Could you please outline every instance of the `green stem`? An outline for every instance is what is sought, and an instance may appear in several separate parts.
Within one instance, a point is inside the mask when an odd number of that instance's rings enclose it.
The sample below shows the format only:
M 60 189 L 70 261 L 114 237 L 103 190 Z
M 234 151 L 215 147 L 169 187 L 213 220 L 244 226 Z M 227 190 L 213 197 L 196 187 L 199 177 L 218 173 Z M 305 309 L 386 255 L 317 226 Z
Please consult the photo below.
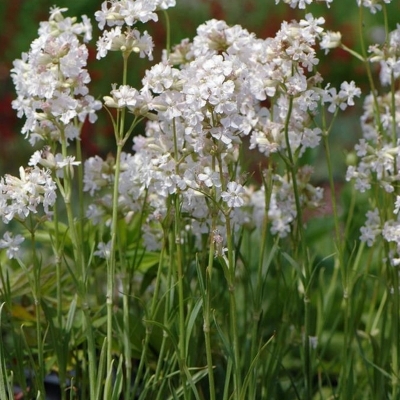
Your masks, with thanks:
M 233 348 L 234 388 L 233 399 L 239 399 L 241 391 L 241 378 L 240 363 L 239 342 L 237 328 L 237 312 L 235 286 L 236 277 L 235 276 L 235 261 L 233 236 L 229 212 L 226 217 L 226 230 L 228 250 L 228 269 L 227 273 L 230 307 L 230 331 L 233 344 Z
M 187 379 L 185 370 L 186 366 L 185 319 L 184 300 L 183 273 L 182 250 L 182 243 L 181 236 L 182 232 L 181 225 L 181 216 L 180 212 L 181 206 L 180 202 L 181 200 L 179 191 L 174 196 L 174 239 L 176 256 L 175 259 L 175 266 L 177 278 L 178 292 L 179 316 L 179 363 L 181 367 L 181 376 L 184 393 L 184 397 L 187 398 L 187 389 L 186 385 Z M 176 166 L 176 174 L 179 175 L 179 154 L 177 136 L 175 118 L 173 121 L 173 133 L 174 155 Z
M 40 292 L 41 276 L 41 266 L 39 261 L 37 257 L 36 251 L 35 234 L 33 224 L 31 224 L 31 230 L 30 228 L 31 238 L 31 246 L 33 265 L 33 291 L 35 311 L 36 321 L 36 338 L 37 342 L 38 364 L 36 381 L 37 387 L 40 392 L 40 399 L 44 400 L 45 392 L 44 383 L 45 373 L 44 352 L 42 331 L 41 320 L 41 296 Z
M 156 278 L 154 286 L 154 293 L 152 297 L 152 302 L 150 308 L 150 314 L 145 317 L 149 320 L 156 320 L 156 316 L 157 308 L 160 303 L 159 295 L 162 277 L 162 273 L 164 265 L 165 260 L 165 256 L 167 245 L 167 229 L 168 228 L 164 229 L 163 242 L 159 259 Z M 133 397 L 137 396 L 142 377 L 143 371 L 145 365 L 146 359 L 146 355 L 152 331 L 152 324 L 146 323 L 145 337 L 143 341 L 143 345 L 140 360 L 139 365 L 137 369 L 134 384 L 131 393 Z M 169 214 L 167 211 L 167 215 Z
M 304 327 L 305 325 L 304 338 L 304 363 L 305 387 L 305 400 L 311 400 L 312 396 L 312 370 L 310 354 L 310 347 L 309 338 L 311 335 L 311 321 L 309 309 L 310 307 L 308 293 L 311 281 L 311 272 L 309 263 L 307 257 L 307 247 L 305 242 L 305 238 L 303 224 L 302 207 L 300 201 L 300 195 L 297 180 L 297 162 L 294 158 L 290 143 L 289 134 L 289 128 L 293 107 L 293 97 L 290 95 L 289 100 L 288 111 L 286 117 L 284 131 L 288 162 L 286 162 L 289 174 L 291 177 L 293 188 L 293 192 L 295 200 L 297 216 L 297 229 L 296 233 L 297 237 L 296 243 L 300 243 L 300 257 L 303 273 L 304 296 L 305 316 Z
M 167 11 L 165 10 L 163 10 L 165 18 L 166 30 L 166 46 L 167 58 L 168 58 L 170 53 L 171 47 L 171 32 L 169 16 Z
M 81 141 L 77 139 L 76 143 L 76 147 L 77 159 L 80 163 L 77 167 L 78 183 L 78 187 L 79 209 L 79 230 L 80 240 L 83 241 L 84 235 L 83 223 L 85 215 L 85 208 L 83 190 L 84 175 L 83 166 L 82 150 Z
M 79 286 L 77 289 L 82 302 L 82 308 L 84 316 L 83 330 L 87 338 L 88 349 L 89 375 L 90 399 L 95 399 L 95 387 L 97 367 L 96 348 L 94 339 L 93 330 L 88 301 L 87 296 L 87 279 L 88 277 L 82 244 L 83 242 L 79 239 L 79 235 L 77 231 L 71 203 L 72 189 L 72 179 L 69 167 L 64 167 L 64 176 L 62 192 L 67 213 L 68 227 L 73 249 L 74 260 L 80 274 Z M 61 136 L 62 154 L 65 159 L 67 156 L 67 143 L 64 132 L 61 128 Z
M 175 244 L 175 267 L 177 276 L 178 292 L 179 316 L 179 354 L 181 369 L 181 375 L 184 392 L 184 397 L 187 398 L 187 388 L 186 382 L 187 380 L 185 371 L 186 361 L 186 345 L 185 341 L 186 335 L 185 323 L 184 292 L 183 281 L 184 277 L 183 273 L 182 250 L 181 238 L 180 209 L 180 197 L 177 193 L 174 198 L 175 212 L 174 234 Z
M 114 132 L 116 140 L 117 152 L 115 161 L 114 182 L 113 186 L 112 203 L 111 231 L 110 252 L 110 256 L 107 263 L 107 286 L 106 295 L 107 317 L 107 323 L 106 376 L 107 376 L 112 367 L 113 361 L 112 351 L 113 325 L 114 314 L 113 309 L 113 302 L 116 268 L 117 235 L 118 231 L 118 210 L 119 188 L 119 182 L 121 166 L 121 160 L 122 150 L 127 138 L 124 136 L 126 108 L 118 111 L 117 123 Z M 122 84 L 125 85 L 127 81 L 127 72 L 129 53 L 123 53 L 123 80 Z M 104 399 L 110 398 L 111 393 L 104 393 Z M 111 385 L 108 385 L 109 390 L 111 390 Z
M 127 263 L 124 257 L 124 250 L 119 242 L 119 251 L 121 262 L 122 269 L 123 273 L 123 292 L 122 296 L 123 304 L 123 340 L 124 358 L 125 368 L 124 375 L 125 373 L 124 390 L 125 394 L 124 398 L 129 398 L 131 390 L 132 370 L 132 357 L 131 334 L 131 329 L 130 306 L 129 301 L 130 281 L 128 278 L 129 274 L 128 267 Z
M 393 326 L 392 329 L 392 349 L 391 353 L 392 357 L 392 363 L 391 367 L 392 371 L 392 399 L 398 399 L 399 379 L 399 344 L 400 338 L 399 321 L 400 309 L 399 304 L 400 300 L 399 291 L 399 279 L 398 268 L 388 265 L 393 277 L 392 319 Z
M 54 246 L 54 250 L 56 270 L 57 294 L 57 323 L 58 329 L 63 330 L 62 307 L 62 271 L 61 269 L 62 265 L 61 261 L 62 257 L 61 252 L 61 244 L 59 231 L 58 226 L 59 223 L 58 218 L 58 210 L 56 206 L 53 209 L 53 216 L 55 233 L 54 238 L 55 241 Z M 60 357 L 59 352 L 55 352 L 58 357 L 59 378 L 61 391 L 61 400 L 66 400 L 66 370 L 65 359 L 61 360 Z M 68 351 L 67 347 L 64 354 Z
M 113 360 L 112 355 L 113 322 L 114 317 L 113 306 L 114 300 L 113 302 L 116 269 L 116 242 L 118 227 L 118 208 L 119 186 L 120 167 L 122 150 L 123 143 L 117 143 L 117 151 L 115 163 L 115 169 L 113 193 L 112 220 L 111 227 L 111 233 L 110 256 L 107 265 L 107 291 L 106 295 L 107 315 L 107 342 L 106 375 L 112 367 Z M 104 393 L 106 399 L 111 393 Z
M 257 351 L 259 348 L 259 339 L 258 335 L 259 327 L 259 323 L 261 316 L 263 280 L 263 266 L 267 248 L 268 226 L 268 213 L 271 195 L 272 193 L 272 173 L 268 173 L 268 182 L 263 178 L 265 193 L 265 214 L 263 222 L 261 234 L 260 249 L 258 259 L 257 280 L 257 284 L 254 299 L 253 324 L 252 325 L 251 339 L 250 362 L 252 362 L 256 357 Z M 254 381 L 248 385 L 249 389 L 249 399 L 255 399 L 256 385 L 255 376 L 254 377 Z
M 166 346 L 168 337 L 163 330 L 163 334 L 160 352 L 158 358 L 158 360 L 152 387 L 155 394 L 158 391 L 157 399 L 160 399 L 162 395 L 166 395 L 161 391 L 162 383 L 162 374 L 166 374 L 163 368 L 168 368 L 164 360 L 165 355 L 166 351 Z M 164 309 L 163 322 L 164 326 L 168 326 L 170 318 L 171 312 L 171 304 L 173 300 L 170 295 L 165 295 L 165 305 Z M 173 268 L 172 263 L 172 259 L 170 256 L 170 264 L 167 270 L 166 285 L 167 288 L 173 288 L 172 274 Z M 155 321 L 155 309 L 153 309 L 151 319 Z M 164 244 L 162 254 L 166 245 L 166 241 L 164 239 Z M 164 230 L 164 235 L 168 235 L 167 230 Z M 170 238 L 173 239 L 172 234 L 170 234 Z M 170 241 L 170 247 L 172 247 L 171 240 Z
M 58 327 L 61 328 L 62 326 L 62 287 L 61 280 L 62 276 L 61 265 L 61 248 L 60 250 L 61 245 L 60 236 L 58 227 L 59 223 L 58 216 L 58 210 L 56 205 L 53 210 L 53 217 L 55 233 L 54 238 L 55 241 L 54 246 L 54 252 L 56 268 L 57 292 L 57 317 Z
M 377 97 L 377 92 L 372 74 L 370 63 L 368 58 L 363 32 L 363 8 L 361 5 L 359 8 L 359 33 L 362 53 L 369 83 L 371 89 L 371 93 L 373 97 L 375 110 L 375 116 L 377 120 L 377 125 L 380 133 L 382 134 L 383 132 L 382 124 L 379 111 L 379 103 Z
M 336 241 L 336 245 L 338 250 L 340 267 L 344 281 L 345 287 L 347 287 L 347 277 L 346 272 L 344 269 L 343 255 L 342 246 L 341 231 L 337 209 L 336 198 L 336 191 L 333 173 L 329 142 L 329 138 L 327 134 L 323 134 L 323 143 L 325 151 L 326 159 L 326 163 L 328 170 L 328 176 L 330 188 L 330 192 L 332 209 L 334 220 Z
M 208 264 L 206 271 L 206 286 L 205 288 L 206 292 L 204 298 L 205 301 L 203 310 L 204 314 L 204 324 L 203 329 L 205 337 L 206 355 L 208 374 L 209 390 L 210 400 L 216 400 L 215 388 L 214 373 L 212 352 L 211 335 L 211 302 L 212 272 L 215 253 L 215 242 L 213 236 L 214 232 L 216 228 L 215 223 L 215 219 L 213 219 L 211 234 L 210 247 L 209 251 Z

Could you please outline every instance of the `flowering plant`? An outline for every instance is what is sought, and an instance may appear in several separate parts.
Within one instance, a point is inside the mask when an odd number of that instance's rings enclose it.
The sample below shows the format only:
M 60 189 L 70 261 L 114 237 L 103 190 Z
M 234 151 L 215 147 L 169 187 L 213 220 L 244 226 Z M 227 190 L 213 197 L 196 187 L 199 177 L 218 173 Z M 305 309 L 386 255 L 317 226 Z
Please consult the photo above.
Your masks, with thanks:
M 4 334 L 9 345 L 0 346 L 0 397 L 29 396 L 44 400 L 48 374 L 57 374 L 61 398 L 112 399 L 183 398 L 187 399 L 326 398 L 380 398 L 389 392 L 394 400 L 399 394 L 399 223 L 398 95 L 400 27 L 390 32 L 385 18 L 385 43 L 367 48 L 363 36 L 361 54 L 345 46 L 341 33 L 324 30 L 325 19 L 306 12 L 303 19 L 283 23 L 274 37 L 260 39 L 243 28 L 213 19 L 199 26 L 195 37 L 171 47 L 168 34 L 161 61 L 146 70 L 140 89 L 129 86 L 130 61 L 135 55 L 153 61 L 153 40 L 140 26 L 166 13 L 176 0 L 116 0 L 104 2 L 94 16 L 102 33 L 97 42 L 97 59 L 107 57 L 108 52 L 120 52 L 122 63 L 121 79 L 101 101 L 90 95 L 86 43 L 93 37 L 89 17 L 66 17 L 66 8 L 52 7 L 48 21 L 42 23 L 28 53 L 15 62 L 11 72 L 17 95 L 12 106 L 25 121 L 22 132 L 32 145 L 38 148 L 18 177 L 7 175 L 0 179 L 0 216 L 7 229 L 0 243 L 2 254 L 1 287 Z M 346 109 L 353 106 L 362 93 L 352 79 L 334 88 L 318 70 L 320 50 L 323 57 L 338 46 L 364 63 L 372 92 L 365 97 L 361 126 L 363 135 L 348 158 L 347 181 L 355 181 L 348 205 L 338 208 L 330 144 L 332 128 Z M 100 111 L 108 114 L 115 138 L 115 153 L 83 159 L 79 135 L 85 121 L 94 124 Z M 325 151 L 330 201 L 313 180 L 312 156 L 322 146 Z M 390 0 L 359 1 L 361 34 L 364 9 L 386 15 Z M 356 208 L 366 203 L 355 192 L 370 193 L 366 222 L 354 236 Z M 310 212 L 330 202 L 332 214 L 316 219 Z M 377 90 L 372 66 L 378 62 L 383 95 Z M 302 10 L 313 1 L 283 1 Z M 261 162 L 258 168 L 247 161 L 257 153 Z M 360 300 L 373 294 L 370 306 Z M 343 348 L 335 354 L 335 344 Z

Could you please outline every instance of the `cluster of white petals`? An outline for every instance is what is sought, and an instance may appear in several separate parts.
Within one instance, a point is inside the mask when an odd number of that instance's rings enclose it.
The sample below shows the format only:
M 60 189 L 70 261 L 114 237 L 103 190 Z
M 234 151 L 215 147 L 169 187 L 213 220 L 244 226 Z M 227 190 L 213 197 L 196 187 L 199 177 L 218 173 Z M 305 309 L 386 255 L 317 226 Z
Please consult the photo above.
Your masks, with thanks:
M 282 0 L 283 2 L 290 5 L 290 7 L 294 8 L 298 7 L 300 9 L 305 9 L 306 7 L 306 5 L 308 5 L 314 2 L 325 2 L 328 8 L 333 1 L 334 0 Z M 278 4 L 281 0 L 275 0 L 275 3 Z
M 267 157 L 275 153 L 286 154 L 289 150 L 301 157 L 307 149 L 318 147 L 322 134 L 321 129 L 312 125 L 312 118 L 325 103 L 330 112 L 352 105 L 360 92 L 353 82 L 344 82 L 338 92 L 329 86 L 321 87 L 322 77 L 314 70 L 318 63 L 316 48 L 324 36 L 323 19 L 308 14 L 301 21 L 284 22 L 275 37 L 263 40 L 239 26 L 229 26 L 223 21 L 211 20 L 198 27 L 197 34 L 192 41 L 185 39 L 168 53 L 164 53 L 163 60 L 146 71 L 142 88 L 138 90 L 126 85 L 114 86 L 109 96 L 104 97 L 104 104 L 110 108 L 125 109 L 133 114 L 148 117 L 145 134 L 134 138 L 133 154 L 123 153 L 119 183 L 119 196 L 118 205 L 121 216 L 146 210 L 146 223 L 143 227 L 143 238 L 148 249 L 153 250 L 161 246 L 162 228 L 161 223 L 167 215 L 170 195 L 179 195 L 181 200 L 180 212 L 184 221 L 185 233 L 191 232 L 198 241 L 213 227 L 220 239 L 226 235 L 226 218 L 230 218 L 235 230 L 252 221 L 252 215 L 262 215 L 266 204 L 262 201 L 254 203 L 253 199 L 265 196 L 246 185 L 246 177 L 238 165 L 239 149 L 247 143 L 250 150 L 257 149 Z M 108 190 L 114 182 L 114 159 L 110 157 L 104 160 L 97 156 L 85 161 L 84 190 L 95 198 L 86 215 L 96 224 L 103 220 L 109 223 L 111 202 Z M 277 174 L 274 178 L 273 196 L 268 214 L 274 233 L 284 237 L 291 230 L 297 214 L 292 185 L 286 177 Z M 322 189 L 314 188 L 310 183 L 311 169 L 307 167 L 298 170 L 301 207 L 315 207 L 322 199 Z M 113 7 L 125 7 L 129 2 L 110 2 L 98 15 L 101 26 L 128 25 L 141 18 L 126 22 L 121 9 L 115 9 L 118 16 L 113 19 L 109 10 Z M 149 12 L 144 18 L 152 19 L 154 10 Z M 222 239 L 218 242 L 223 250 L 224 243 Z
M 101 9 L 95 13 L 95 17 L 101 30 L 103 30 L 107 24 L 109 27 L 126 25 L 131 26 L 139 21 L 145 23 L 151 20 L 158 21 L 158 17 L 156 11 L 166 9 L 175 6 L 177 0 L 112 0 L 110 1 L 104 1 L 101 6 Z
M 49 170 L 45 169 L 41 169 L 37 167 L 25 169 L 22 166 L 19 171 L 20 177 L 15 177 L 7 174 L 0 179 L 0 215 L 4 223 L 8 223 L 13 219 L 25 220 L 31 212 L 35 214 L 38 212 L 38 206 L 42 205 L 44 212 L 49 215 L 51 214 L 50 207 L 54 205 L 56 198 L 56 185 L 52 178 Z
M 0 239 L 0 249 L 6 249 L 6 254 L 9 259 L 11 259 L 15 258 L 19 255 L 21 243 L 25 240 L 23 236 L 19 234 L 14 237 L 12 233 L 8 231 L 7 230 L 4 234 L 2 239 Z
M 64 157 L 61 153 L 52 154 L 49 146 L 45 146 L 42 150 L 35 151 L 31 157 L 28 165 L 34 167 L 38 165 L 42 166 L 56 172 L 56 176 L 60 178 L 64 178 L 64 170 L 67 170 L 70 176 L 73 177 L 73 166 L 77 166 L 82 163 L 79 161 L 75 161 L 75 156 L 68 156 Z
M 146 30 L 142 35 L 137 29 L 127 28 L 124 32 L 120 26 L 116 26 L 118 27 L 112 28 L 108 31 L 104 31 L 102 36 L 97 40 L 97 59 L 101 59 L 107 55 L 108 51 L 120 51 L 125 54 L 128 54 L 132 52 L 138 53 L 141 58 L 147 57 L 151 60 L 153 59 L 152 54 L 154 44 L 152 39 Z
M 29 139 L 32 145 L 41 140 L 59 140 L 63 134 L 68 140 L 73 140 L 79 137 L 79 130 L 74 122 L 75 118 L 82 124 L 87 118 L 93 123 L 96 119 L 95 112 L 101 108 L 101 103 L 88 94 L 87 85 L 90 81 L 90 76 L 85 68 L 88 55 L 88 51 L 86 45 L 80 43 L 80 38 L 87 42 L 90 38 L 92 30 L 90 22 L 86 16 L 82 16 L 83 22 L 78 23 L 75 18 L 64 18 L 63 13 L 67 9 L 53 8 L 50 13 L 50 19 L 46 22 L 42 22 L 39 31 L 39 38 L 33 41 L 29 53 L 22 54 L 22 59 L 16 60 L 12 71 L 12 77 L 18 96 L 12 103 L 13 108 L 17 110 L 18 116 L 27 118 L 22 131 Z
M 361 228 L 360 239 L 369 246 L 373 245 L 379 237 L 388 243 L 391 249 L 391 255 L 389 259 L 392 265 L 400 266 L 400 221 L 399 217 L 400 197 L 396 195 L 400 181 L 400 91 L 395 89 L 389 92 L 380 94 L 376 91 L 366 96 L 364 102 L 364 111 L 360 119 L 362 131 L 362 137 L 355 146 L 354 150 L 358 160 L 347 168 L 346 181 L 354 181 L 354 187 L 362 193 L 372 190 L 382 190 L 385 195 L 394 199 L 394 208 L 386 213 L 380 214 L 375 203 L 372 210 L 367 212 L 365 225 Z M 400 76 L 400 25 L 394 31 L 390 32 L 385 43 L 381 45 L 374 45 L 369 47 L 369 62 L 380 64 L 380 80 L 383 88 L 387 86 L 397 89 Z M 382 4 L 391 1 L 363 0 L 357 4 L 367 7 L 374 13 L 382 9 Z
M 374 45 L 369 47 L 370 57 L 371 62 L 379 62 L 380 66 L 380 78 L 382 85 L 386 86 L 391 84 L 392 79 L 398 79 L 400 76 L 400 24 L 398 24 L 396 29 L 389 33 L 389 37 L 387 42 L 382 46 Z
M 297 215 L 297 211 L 292 182 L 288 176 L 281 176 L 276 173 L 273 177 L 274 184 L 271 196 L 270 205 L 268 212 L 268 218 L 272 223 L 271 232 L 281 237 L 285 237 L 290 233 L 292 225 L 296 219 Z M 299 169 L 296 178 L 300 194 L 302 208 L 307 209 L 314 209 L 320 205 L 323 199 L 323 188 L 315 187 L 310 183 L 310 181 L 313 170 L 310 166 L 306 166 Z M 259 207 L 263 204 L 255 204 L 255 207 Z
M 95 15 L 99 28 L 104 31 L 102 35 L 97 42 L 97 59 L 105 57 L 108 51 L 120 51 L 126 55 L 132 52 L 139 53 L 140 57 L 147 57 L 152 61 L 152 53 L 154 45 L 151 37 L 146 31 L 142 33 L 134 26 L 137 22 L 145 23 L 149 21 L 158 21 L 157 11 L 166 9 L 175 6 L 176 0 L 114 0 L 112 1 L 104 1 L 101 6 L 101 10 L 97 11 Z M 112 28 L 109 30 L 103 30 L 107 27 Z
M 382 3 L 389 4 L 393 0 L 356 0 L 358 7 L 363 6 L 369 9 L 371 13 L 375 14 L 378 11 L 382 11 Z M 305 9 L 307 5 L 314 3 L 325 3 L 329 7 L 333 0 L 283 0 L 281 1 L 289 5 L 293 8 Z M 280 3 L 281 0 L 275 0 L 276 4 Z

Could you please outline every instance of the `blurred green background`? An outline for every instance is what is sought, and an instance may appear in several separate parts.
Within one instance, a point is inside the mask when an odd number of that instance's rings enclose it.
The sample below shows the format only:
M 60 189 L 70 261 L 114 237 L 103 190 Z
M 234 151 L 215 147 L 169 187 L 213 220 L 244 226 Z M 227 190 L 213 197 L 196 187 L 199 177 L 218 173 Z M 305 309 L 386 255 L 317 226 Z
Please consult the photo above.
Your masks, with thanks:
M 20 57 L 22 52 L 28 51 L 31 41 L 37 37 L 38 22 L 48 19 L 48 11 L 52 5 L 69 8 L 68 16 L 87 14 L 94 26 L 94 38 L 89 45 L 90 57 L 88 68 L 92 78 L 90 88 L 93 95 L 100 98 L 109 92 L 112 83 L 119 82 L 120 68 L 121 64 L 117 54 L 109 53 L 108 57 L 100 61 L 95 60 L 96 39 L 99 34 L 93 15 L 101 6 L 102 0 L 0 0 L 0 175 L 7 173 L 16 173 L 20 165 L 26 165 L 33 150 L 27 142 L 22 140 L 20 132 L 22 124 L 11 107 L 11 102 L 15 95 L 9 72 L 12 67 L 13 60 Z M 263 38 L 274 35 L 283 20 L 289 20 L 304 17 L 304 10 L 294 10 L 284 3 L 275 6 L 275 0 L 177 0 L 177 6 L 168 11 L 172 29 L 172 44 L 178 43 L 182 38 L 194 36 L 198 25 L 211 18 L 224 19 L 230 24 L 239 24 Z M 323 16 L 326 20 L 325 29 L 342 31 L 343 41 L 348 47 L 359 49 L 357 28 L 358 10 L 355 0 L 335 0 L 329 10 L 324 3 L 315 4 L 307 8 L 307 12 L 311 12 L 316 16 Z M 326 56 L 320 51 L 321 60 L 319 68 L 326 82 L 339 87 L 340 82 L 353 80 L 367 92 L 362 64 L 342 50 L 335 50 Z M 98 154 L 103 155 L 112 149 L 111 132 L 106 120 L 102 118 L 100 123 L 86 127 L 83 134 L 83 142 L 86 155 Z M 359 135 L 358 117 L 361 105 L 359 100 L 359 106 L 350 111 L 342 117 L 339 127 L 334 130 L 335 144 L 341 152 L 350 149 Z M 365 35 L 373 42 L 380 34 L 383 21 L 382 13 L 372 16 L 365 10 Z M 160 22 L 150 23 L 145 27 L 152 35 L 159 50 L 165 46 L 165 21 L 160 13 Z M 135 58 L 131 74 L 133 85 L 139 85 L 145 69 L 151 65 L 148 61 Z M 390 24 L 394 29 L 399 13 L 399 0 L 390 5 L 389 14 Z M 160 50 L 155 53 L 154 63 L 160 59 Z M 337 169 L 342 175 L 343 166 Z

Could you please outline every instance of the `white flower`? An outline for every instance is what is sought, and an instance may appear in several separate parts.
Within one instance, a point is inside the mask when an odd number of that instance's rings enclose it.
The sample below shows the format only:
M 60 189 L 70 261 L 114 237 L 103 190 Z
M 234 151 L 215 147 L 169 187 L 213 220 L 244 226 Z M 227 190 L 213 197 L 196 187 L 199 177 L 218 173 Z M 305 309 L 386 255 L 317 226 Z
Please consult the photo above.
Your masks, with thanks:
M 309 336 L 309 344 L 312 349 L 316 349 L 318 345 L 318 336 Z
M 86 45 L 80 43 L 80 36 L 84 36 L 85 42 L 91 35 L 90 21 L 85 16 L 82 23 L 77 23 L 75 18 L 64 18 L 62 14 L 66 9 L 52 8 L 49 21 L 41 23 L 38 38 L 32 42 L 29 53 L 23 55 L 21 59 L 15 61 L 11 74 L 17 93 L 17 99 L 12 102 L 12 107 L 17 110 L 19 118 L 26 117 L 26 121 L 22 131 L 33 145 L 38 140 L 52 141 L 61 139 L 60 129 L 64 132 L 67 140 L 79 138 L 79 130 L 74 126 L 76 117 L 82 124 L 89 115 L 89 122 L 95 122 L 95 111 L 101 107 L 101 103 L 88 95 L 87 85 L 90 81 L 90 76 L 85 68 L 88 56 L 88 51 Z
M 394 214 L 398 214 L 400 209 L 400 197 L 398 194 L 396 197 L 394 212 L 393 210 Z
M 325 19 L 322 17 L 316 18 L 315 19 L 311 13 L 307 13 L 304 20 L 300 20 L 299 24 L 303 29 L 303 33 L 306 32 L 306 34 L 310 34 L 314 36 L 319 35 L 323 32 L 323 28 L 319 26 L 325 23 Z
M 83 190 L 89 192 L 92 197 L 95 192 L 108 185 L 112 183 L 113 179 L 112 172 L 112 164 L 105 161 L 98 156 L 87 158 L 84 164 L 84 178 L 83 180 L 84 186 Z
M 114 88 L 111 92 L 112 98 L 108 96 L 104 97 L 105 104 L 109 107 L 121 108 L 131 106 L 135 106 L 137 102 L 138 91 L 134 88 L 133 88 L 128 85 L 121 85 L 117 90 L 114 84 Z
M 369 210 L 366 215 L 367 219 L 364 226 L 360 230 L 361 234 L 360 239 L 363 242 L 367 243 L 368 246 L 371 247 L 375 241 L 377 236 L 382 232 L 381 227 L 379 212 L 377 208 L 373 210 Z
M 330 88 L 329 85 L 326 86 L 323 101 L 329 103 L 328 112 L 334 113 L 338 107 L 342 110 L 346 109 L 348 105 L 353 107 L 354 103 L 354 97 L 359 97 L 361 94 L 361 90 L 355 86 L 354 80 L 349 83 L 345 81 L 341 85 L 339 93 L 337 92 L 336 88 Z
M 322 34 L 322 39 L 320 43 L 320 47 L 325 50 L 325 54 L 326 54 L 330 51 L 328 50 L 339 47 L 341 43 L 341 33 L 339 32 L 327 31 Z
M 229 207 L 241 207 L 244 203 L 243 195 L 245 191 L 242 185 L 235 182 L 236 181 L 232 181 L 228 183 L 227 187 L 227 191 L 223 191 L 221 194 L 222 199 L 227 203 Z
M 143 58 L 146 56 L 152 61 L 152 53 L 154 45 L 152 38 L 146 31 L 142 34 L 136 29 L 127 28 L 123 33 L 120 25 L 108 31 L 104 31 L 102 36 L 98 40 L 96 44 L 97 48 L 97 53 L 96 58 L 100 59 L 106 56 L 108 51 L 120 51 L 125 54 L 130 54 L 131 52 L 140 53 L 140 57 Z
M 7 231 L 3 236 L 3 239 L 0 240 L 0 248 L 5 249 L 3 248 L 7 249 L 6 253 L 9 259 L 13 259 L 13 258 L 17 257 L 20 249 L 20 244 L 24 241 L 24 237 L 18 234 L 17 236 L 13 237 L 11 232 Z
M 301 144 L 306 148 L 314 148 L 318 146 L 320 142 L 322 132 L 320 128 L 316 127 L 318 128 L 311 129 L 309 128 L 305 128 L 304 132 L 301 139 Z
M 203 182 L 207 187 L 211 187 L 213 186 L 217 187 L 221 187 L 220 177 L 218 172 L 214 171 L 209 167 L 205 167 L 203 173 L 199 173 L 198 176 L 199 180 Z
M 289 4 L 292 8 L 296 8 L 298 6 L 299 9 L 305 9 L 306 5 L 306 4 L 310 4 L 314 1 L 312 0 L 283 0 L 284 3 Z M 275 3 L 277 4 L 281 1 L 279 0 L 275 0 Z
M 0 184 L 0 215 L 5 223 L 9 223 L 16 215 L 23 220 L 31 213 L 37 213 L 38 204 L 42 204 L 46 214 L 50 214 L 49 207 L 54 205 L 56 198 L 56 185 L 51 176 L 50 171 L 41 169 L 36 166 L 33 168 L 29 168 L 25 170 L 22 166 L 20 169 L 20 178 L 8 175 L 1 179 Z
M 165 9 L 175 5 L 175 1 L 171 0 L 166 0 L 162 1 L 158 0 L 121 0 L 119 1 L 106 1 L 102 3 L 101 10 L 95 13 L 95 17 L 101 30 L 103 30 L 106 24 L 111 27 L 116 25 L 120 26 L 124 24 L 130 26 L 134 25 L 137 21 L 144 23 L 150 20 L 157 21 L 158 17 L 154 11 L 157 9 Z
M 374 14 L 378 11 L 382 10 L 382 5 L 380 4 L 382 1 L 387 4 L 388 4 L 392 1 L 390 0 L 357 0 L 357 2 L 358 6 L 362 6 L 361 5 L 369 9 L 372 14 Z
M 106 243 L 102 242 L 100 242 L 97 247 L 98 250 L 97 250 L 93 253 L 94 255 L 104 259 L 109 259 L 111 254 L 111 241 L 110 241 Z
M 55 157 L 56 163 L 57 176 L 61 178 L 64 178 L 64 168 L 68 167 L 70 176 L 73 177 L 73 166 L 77 166 L 81 164 L 81 162 L 79 161 L 75 161 L 75 157 L 73 156 L 68 156 L 64 158 L 61 153 L 57 153 Z
M 306 8 L 306 4 L 310 4 L 315 0 L 282 0 L 284 3 L 289 4 L 292 8 L 296 8 L 298 6 L 299 9 L 304 9 Z M 327 5 L 329 9 L 331 3 L 333 2 L 333 0 L 316 0 L 319 1 L 324 1 Z M 279 0 L 275 0 L 275 3 L 277 4 L 281 1 Z
M 346 102 L 349 106 L 353 106 L 354 104 L 354 97 L 360 97 L 361 93 L 361 89 L 357 87 L 356 88 L 354 80 L 349 83 L 346 81 L 341 84 L 341 85 L 339 93 L 339 98 L 340 96 L 341 100 Z

